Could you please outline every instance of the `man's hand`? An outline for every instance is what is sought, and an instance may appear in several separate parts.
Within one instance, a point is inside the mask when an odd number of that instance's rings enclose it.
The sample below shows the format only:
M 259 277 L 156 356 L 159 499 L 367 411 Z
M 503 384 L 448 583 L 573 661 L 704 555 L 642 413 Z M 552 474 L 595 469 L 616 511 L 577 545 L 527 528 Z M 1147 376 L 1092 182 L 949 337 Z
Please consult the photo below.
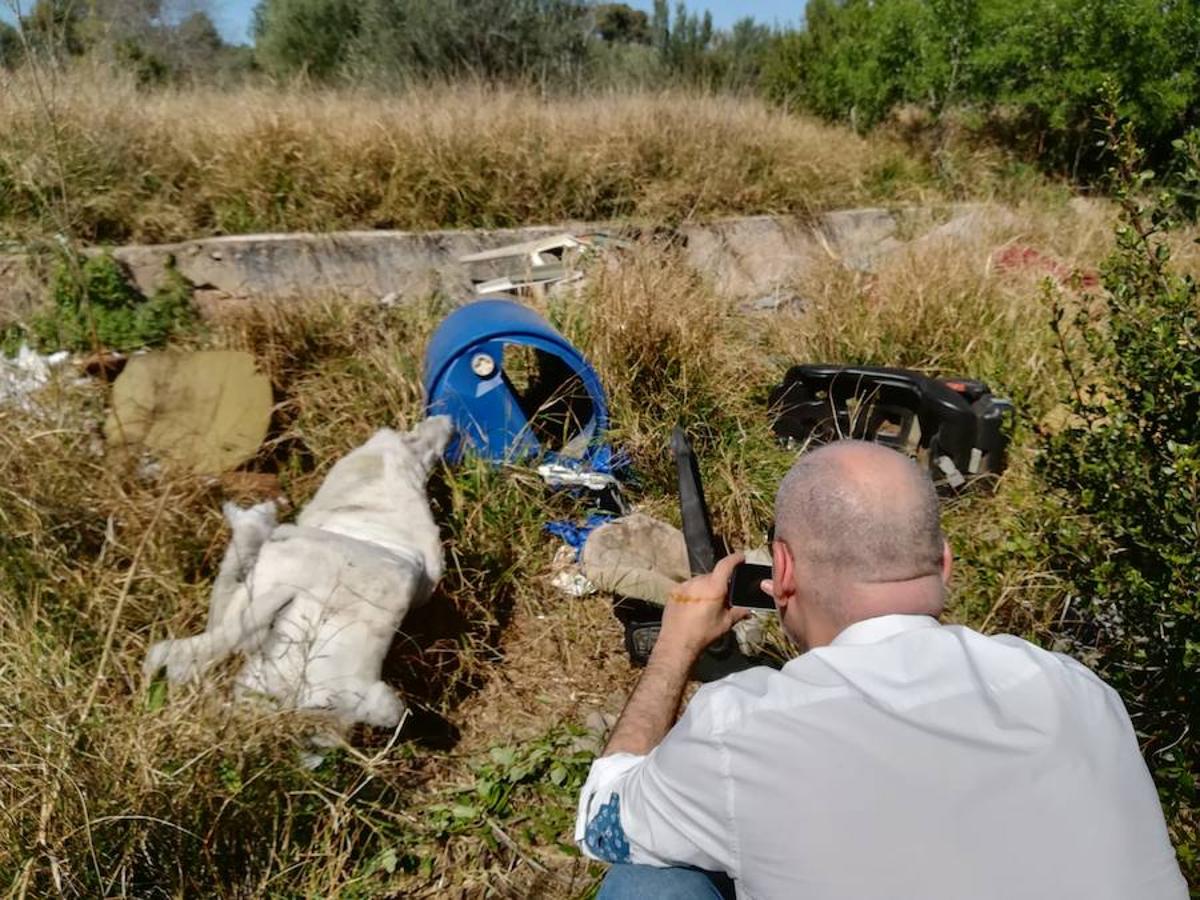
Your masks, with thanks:
M 750 610 L 730 608 L 727 599 L 728 582 L 736 566 L 744 560 L 743 554 L 735 553 L 719 561 L 712 572 L 694 577 L 674 590 L 665 606 L 661 629 L 655 648 L 690 656 L 689 667 L 706 647 L 730 630 L 735 623 L 750 616 Z
M 737 622 L 752 614 L 747 610 L 729 608 L 727 601 L 727 586 L 734 569 L 744 558 L 739 552 L 718 562 L 713 572 L 696 577 L 680 585 L 672 594 L 666 605 L 659 635 L 646 667 L 616 726 L 602 755 L 606 756 L 617 753 L 647 754 L 662 741 L 674 721 L 691 668 L 704 648 L 727 632 Z

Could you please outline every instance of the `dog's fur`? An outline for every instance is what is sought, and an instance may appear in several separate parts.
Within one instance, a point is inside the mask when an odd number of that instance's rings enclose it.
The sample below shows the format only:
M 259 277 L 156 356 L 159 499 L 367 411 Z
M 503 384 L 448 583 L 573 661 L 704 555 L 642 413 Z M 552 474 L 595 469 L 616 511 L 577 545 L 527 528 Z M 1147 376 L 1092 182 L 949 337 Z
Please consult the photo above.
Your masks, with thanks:
M 304 508 L 295 525 L 276 525 L 273 502 L 242 510 L 229 503 L 223 508 L 233 534 L 213 587 L 207 631 L 190 638 L 164 641 L 151 647 L 144 668 L 149 677 L 165 666 L 170 681 L 187 681 L 236 650 L 247 657 L 237 679 L 238 692 L 266 695 L 291 708 L 326 710 L 344 727 L 357 722 L 395 728 L 403 718 L 404 704 L 380 678 L 382 663 L 399 624 L 411 608 L 427 601 L 443 570 L 442 544 L 425 495 L 425 482 L 453 432 L 449 417 L 430 417 L 406 434 L 384 428 L 333 466 L 313 500 Z

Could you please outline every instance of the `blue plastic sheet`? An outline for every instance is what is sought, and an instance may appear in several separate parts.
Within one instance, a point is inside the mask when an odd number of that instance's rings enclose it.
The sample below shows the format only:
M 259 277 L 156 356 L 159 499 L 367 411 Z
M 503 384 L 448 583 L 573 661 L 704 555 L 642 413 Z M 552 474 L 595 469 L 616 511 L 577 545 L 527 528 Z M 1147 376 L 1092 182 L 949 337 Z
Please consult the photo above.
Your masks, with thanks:
M 566 544 L 575 550 L 575 560 L 579 560 L 584 545 L 590 533 L 598 527 L 610 521 L 614 518 L 613 514 L 602 512 L 590 514 L 587 519 L 580 523 L 574 523 L 567 520 L 558 520 L 549 522 L 544 526 L 546 531 L 561 538 Z

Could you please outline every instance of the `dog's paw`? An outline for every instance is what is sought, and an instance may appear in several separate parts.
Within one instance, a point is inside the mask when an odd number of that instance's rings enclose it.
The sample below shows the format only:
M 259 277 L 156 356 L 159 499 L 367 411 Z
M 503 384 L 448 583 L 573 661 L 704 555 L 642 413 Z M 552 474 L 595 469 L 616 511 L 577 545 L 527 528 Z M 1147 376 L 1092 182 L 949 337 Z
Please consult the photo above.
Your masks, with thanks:
M 167 660 L 167 674 L 168 680 L 174 683 L 182 683 L 197 680 L 202 673 L 204 667 L 189 653 L 177 653 Z
M 171 645 L 175 644 L 173 640 L 165 640 L 153 644 L 149 649 L 142 667 L 143 675 L 148 679 L 154 678 L 166 665 L 171 652 Z
M 273 500 L 269 500 L 244 509 L 231 501 L 226 501 L 222 506 L 223 515 L 232 529 L 236 530 L 240 527 L 245 526 L 269 530 L 274 528 L 277 523 L 277 503 Z
M 385 728 L 394 728 L 401 723 L 407 709 L 406 705 L 398 696 L 394 690 L 381 680 L 372 684 L 364 693 L 353 711 L 354 720 L 374 727 Z
M 154 645 L 150 648 L 143 666 L 143 673 L 150 679 L 165 667 L 168 680 L 173 683 L 182 683 L 197 679 L 203 668 L 187 640 L 165 640 Z

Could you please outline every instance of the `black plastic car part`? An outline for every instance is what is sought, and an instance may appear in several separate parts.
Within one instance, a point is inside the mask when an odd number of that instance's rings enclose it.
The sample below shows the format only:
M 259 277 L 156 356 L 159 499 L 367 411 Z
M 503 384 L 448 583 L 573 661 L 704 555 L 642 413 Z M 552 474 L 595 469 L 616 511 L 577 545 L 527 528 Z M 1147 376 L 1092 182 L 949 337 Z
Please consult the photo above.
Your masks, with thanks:
M 769 395 L 774 431 L 781 438 L 798 442 L 825 442 L 841 438 L 855 438 L 885 444 L 915 456 L 928 466 L 938 486 L 957 489 L 983 475 L 997 475 L 1005 468 L 1007 440 L 1004 428 L 1014 409 L 1010 401 L 993 395 L 985 383 L 966 379 L 935 379 L 906 369 L 832 365 L 797 365 L 788 370 L 782 383 Z

